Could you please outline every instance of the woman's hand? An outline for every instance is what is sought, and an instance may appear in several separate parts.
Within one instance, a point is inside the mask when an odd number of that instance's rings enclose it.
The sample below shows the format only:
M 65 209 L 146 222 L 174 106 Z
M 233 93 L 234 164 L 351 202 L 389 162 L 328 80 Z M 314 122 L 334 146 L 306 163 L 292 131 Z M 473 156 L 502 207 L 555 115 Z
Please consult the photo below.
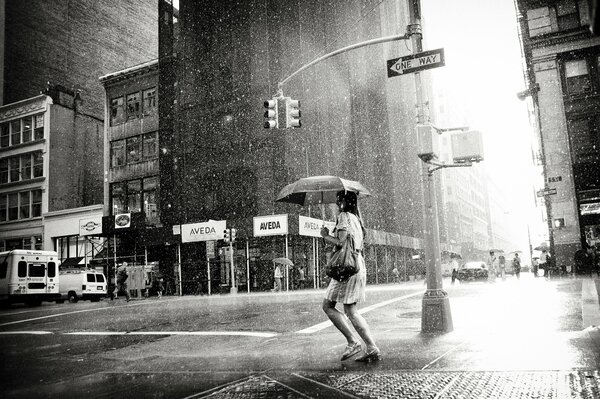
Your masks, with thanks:
M 329 229 L 327 227 L 323 226 L 321 229 L 320 233 L 321 237 L 323 237 L 324 238 L 329 236 Z

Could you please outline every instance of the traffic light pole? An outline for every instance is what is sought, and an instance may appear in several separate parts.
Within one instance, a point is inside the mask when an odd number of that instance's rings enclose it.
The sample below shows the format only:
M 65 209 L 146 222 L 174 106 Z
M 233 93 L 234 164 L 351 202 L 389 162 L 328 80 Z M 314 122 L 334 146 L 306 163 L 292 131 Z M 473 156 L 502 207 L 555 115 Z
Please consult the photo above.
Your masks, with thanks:
M 441 267 L 439 229 L 436 194 L 433 176 L 434 169 L 430 169 L 428 163 L 423 162 L 422 167 L 424 206 L 424 224 L 423 237 L 425 246 L 426 274 L 427 289 L 422 300 L 422 309 L 421 332 L 448 332 L 453 330 L 453 325 L 448 295 L 443 289 Z M 414 54 L 422 52 L 421 13 L 419 0 L 409 0 L 410 28 Z M 421 77 L 419 72 L 414 72 L 415 80 L 417 108 L 417 124 L 425 124 L 425 116 Z
M 230 293 L 233 294 L 237 294 L 238 290 L 236 285 L 235 272 L 234 260 L 233 249 L 233 243 L 231 239 L 229 243 L 230 255 L 231 275 L 231 284 Z

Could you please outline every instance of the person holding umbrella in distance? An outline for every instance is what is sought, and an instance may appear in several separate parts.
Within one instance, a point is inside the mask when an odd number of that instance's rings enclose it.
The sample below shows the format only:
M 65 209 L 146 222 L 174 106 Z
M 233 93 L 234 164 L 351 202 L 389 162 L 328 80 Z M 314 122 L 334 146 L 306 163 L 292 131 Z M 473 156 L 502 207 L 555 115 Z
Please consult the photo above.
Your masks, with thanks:
M 361 343 L 349 326 L 348 319 L 366 346 L 365 353 L 356 359 L 356 361 L 365 362 L 377 361 L 381 359 L 380 351 L 375 343 L 366 320 L 358 313 L 357 303 L 365 300 L 366 270 L 363 256 L 360 251 L 358 255 L 359 272 L 343 282 L 331 279 L 322 304 L 322 308 L 335 327 L 343 334 L 347 341 L 347 345 L 341 357 L 342 362 L 358 354 L 362 349 Z M 354 237 L 356 249 L 362 249 L 365 230 L 359 212 L 357 200 L 357 194 L 351 191 L 339 191 L 337 195 L 337 204 L 340 212 L 337 218 L 337 223 L 334 231 L 335 235 L 331 236 L 327 228 L 323 227 L 320 233 L 325 242 L 338 246 L 342 245 L 346 239 L 346 234 L 350 234 Z M 343 304 L 345 315 L 335 307 L 338 302 Z

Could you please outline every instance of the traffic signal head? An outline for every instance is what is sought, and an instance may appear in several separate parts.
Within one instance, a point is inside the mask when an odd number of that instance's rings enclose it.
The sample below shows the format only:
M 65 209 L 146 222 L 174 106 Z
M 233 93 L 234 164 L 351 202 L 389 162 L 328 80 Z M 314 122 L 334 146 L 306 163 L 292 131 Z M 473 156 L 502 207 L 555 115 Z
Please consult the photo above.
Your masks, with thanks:
M 236 238 L 237 229 L 233 228 L 231 230 L 231 242 L 235 242 Z
M 301 127 L 301 123 L 300 118 L 301 117 L 300 104 L 299 100 L 295 100 L 287 97 L 285 101 L 286 111 L 286 128 L 297 128 Z
M 271 129 L 279 127 L 278 120 L 278 108 L 277 104 L 278 102 L 276 98 L 264 101 L 264 106 L 266 109 L 264 113 L 264 117 L 265 119 L 264 124 L 264 128 Z
M 224 232 L 224 239 L 226 243 L 229 243 L 230 241 L 230 229 L 225 229 Z

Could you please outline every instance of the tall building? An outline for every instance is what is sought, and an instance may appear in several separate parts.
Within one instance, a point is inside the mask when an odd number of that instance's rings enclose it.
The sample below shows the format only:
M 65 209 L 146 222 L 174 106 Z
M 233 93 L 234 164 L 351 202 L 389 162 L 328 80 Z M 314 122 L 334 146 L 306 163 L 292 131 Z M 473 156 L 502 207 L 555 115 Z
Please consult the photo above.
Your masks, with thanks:
M 539 158 L 543 168 L 544 186 L 538 188 L 538 195 L 545 199 L 546 218 L 550 237 L 550 251 L 555 257 L 557 265 L 572 264 L 574 252 L 586 244 L 595 245 L 600 243 L 600 131 L 600 118 L 598 111 L 600 104 L 600 38 L 592 35 L 589 30 L 590 18 L 589 2 L 584 0 L 540 1 L 516 0 L 519 14 L 528 89 L 518 94 L 522 98 L 531 101 L 539 146 Z

